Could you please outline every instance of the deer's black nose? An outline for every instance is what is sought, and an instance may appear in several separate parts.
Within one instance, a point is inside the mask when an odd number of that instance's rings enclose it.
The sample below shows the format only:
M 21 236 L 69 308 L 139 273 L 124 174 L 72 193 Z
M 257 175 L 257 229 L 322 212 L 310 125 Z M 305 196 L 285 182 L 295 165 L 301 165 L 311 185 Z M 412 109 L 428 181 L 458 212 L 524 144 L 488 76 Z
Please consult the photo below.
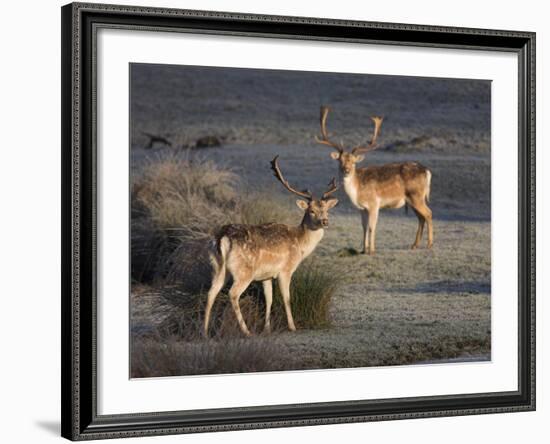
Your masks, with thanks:
M 327 227 L 328 225 L 328 219 L 324 218 L 326 219 L 322 219 L 321 222 L 323 226 L 323 227 Z

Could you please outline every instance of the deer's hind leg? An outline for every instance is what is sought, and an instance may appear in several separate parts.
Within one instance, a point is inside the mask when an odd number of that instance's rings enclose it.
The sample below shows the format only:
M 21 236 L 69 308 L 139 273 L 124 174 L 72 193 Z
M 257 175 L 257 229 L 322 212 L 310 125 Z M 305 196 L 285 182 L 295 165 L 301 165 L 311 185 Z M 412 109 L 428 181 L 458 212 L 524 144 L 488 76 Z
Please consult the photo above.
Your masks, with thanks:
M 422 232 L 424 224 L 420 222 L 421 217 L 427 225 L 428 231 L 428 235 L 427 248 L 431 248 L 433 244 L 433 234 L 432 211 L 427 205 L 424 197 L 417 197 L 411 198 L 411 205 L 417 214 L 419 221 L 419 226 L 417 232 L 417 236 L 415 244 L 413 246 L 414 249 L 418 246 L 422 236 Z
M 226 279 L 226 270 L 224 264 L 220 265 L 216 265 L 212 279 L 211 286 L 208 292 L 206 309 L 205 310 L 204 329 L 204 333 L 206 337 L 208 334 L 208 330 L 212 307 L 217 296 L 221 290 L 225 283 Z
M 251 334 L 242 315 L 239 303 L 239 299 L 241 295 L 251 283 L 251 280 L 234 280 L 234 281 L 229 291 L 229 295 L 232 307 L 235 313 L 239 326 L 241 330 L 246 336 L 250 336 Z
M 417 249 L 420 244 L 422 237 L 425 223 L 425 219 L 423 215 L 413 208 L 414 211 L 418 219 L 418 226 L 415 241 L 412 246 L 411 249 Z

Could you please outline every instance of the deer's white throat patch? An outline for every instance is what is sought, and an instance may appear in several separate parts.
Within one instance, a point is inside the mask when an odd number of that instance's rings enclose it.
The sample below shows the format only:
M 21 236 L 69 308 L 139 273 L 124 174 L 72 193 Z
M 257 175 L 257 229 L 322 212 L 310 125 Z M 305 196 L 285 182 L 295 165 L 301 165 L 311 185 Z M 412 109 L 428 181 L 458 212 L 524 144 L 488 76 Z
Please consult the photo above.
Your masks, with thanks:
M 302 258 L 306 259 L 305 258 L 311 254 L 323 237 L 324 233 L 324 229 L 319 229 L 314 231 L 308 230 L 307 234 L 301 248 Z
M 359 209 L 363 209 L 363 208 L 358 201 L 358 192 L 356 183 L 353 176 L 345 176 L 343 179 L 344 189 L 350 200 L 355 207 Z

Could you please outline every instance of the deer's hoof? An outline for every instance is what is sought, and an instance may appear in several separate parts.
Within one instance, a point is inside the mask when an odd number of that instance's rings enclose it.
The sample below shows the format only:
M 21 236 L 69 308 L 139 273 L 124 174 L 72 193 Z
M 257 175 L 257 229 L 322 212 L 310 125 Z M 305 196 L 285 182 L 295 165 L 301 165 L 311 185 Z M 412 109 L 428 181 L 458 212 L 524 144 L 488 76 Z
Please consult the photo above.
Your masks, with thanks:
M 290 331 L 294 332 L 296 331 L 296 327 L 293 325 L 288 327 Z
M 418 245 L 417 244 L 414 244 L 411 246 L 411 250 L 414 250 L 418 248 Z
M 266 325 L 263 330 L 263 333 L 266 334 L 271 334 L 271 327 Z

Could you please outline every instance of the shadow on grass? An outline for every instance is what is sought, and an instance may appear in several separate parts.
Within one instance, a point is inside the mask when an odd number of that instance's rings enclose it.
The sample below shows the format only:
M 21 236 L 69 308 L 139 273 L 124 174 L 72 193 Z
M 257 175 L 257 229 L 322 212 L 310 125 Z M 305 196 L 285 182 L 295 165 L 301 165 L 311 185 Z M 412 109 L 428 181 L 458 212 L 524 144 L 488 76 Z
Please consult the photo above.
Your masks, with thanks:
M 363 254 L 362 253 L 352 247 L 348 247 L 337 250 L 335 254 L 338 257 L 350 257 L 355 256 Z

